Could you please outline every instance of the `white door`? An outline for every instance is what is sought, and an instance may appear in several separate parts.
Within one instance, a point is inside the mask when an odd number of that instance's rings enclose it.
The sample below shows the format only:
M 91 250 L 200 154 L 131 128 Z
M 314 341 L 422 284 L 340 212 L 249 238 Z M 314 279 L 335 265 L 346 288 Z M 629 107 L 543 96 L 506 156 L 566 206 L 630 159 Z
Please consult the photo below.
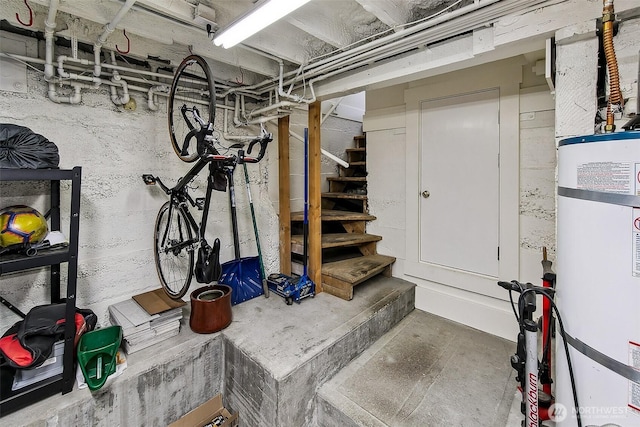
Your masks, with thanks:
M 499 209 L 499 90 L 496 89 L 424 101 L 421 103 L 420 120 L 421 174 L 420 221 L 420 261 L 469 272 L 498 277 Z

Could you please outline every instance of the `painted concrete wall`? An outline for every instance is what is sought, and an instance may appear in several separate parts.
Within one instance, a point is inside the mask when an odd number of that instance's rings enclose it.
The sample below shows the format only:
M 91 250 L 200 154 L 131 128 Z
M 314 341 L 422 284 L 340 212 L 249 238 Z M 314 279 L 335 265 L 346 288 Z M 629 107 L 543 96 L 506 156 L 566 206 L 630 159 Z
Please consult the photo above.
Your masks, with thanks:
M 308 122 L 308 112 L 306 108 L 300 108 L 294 110 L 290 117 L 290 130 L 293 135 L 289 136 L 291 211 L 303 211 L 304 203 L 304 146 L 302 141 L 305 128 Z M 347 161 L 345 149 L 355 147 L 353 137 L 362 134 L 362 122 L 330 116 L 322 123 L 321 132 L 322 149 L 341 159 Z M 277 146 L 273 144 L 270 154 L 274 160 L 268 163 L 268 176 L 273 178 L 274 185 L 269 186 L 269 196 L 277 212 L 279 208 L 277 183 L 279 179 L 277 157 Z M 327 156 L 321 155 L 321 191 L 328 191 L 329 187 L 325 177 L 338 175 L 338 165 Z
M 107 305 L 159 287 L 152 251 L 154 221 L 159 208 L 168 199 L 159 188 L 144 186 L 141 174 L 149 173 L 160 176 L 166 184 L 174 184 L 192 166 L 179 160 L 170 146 L 166 121 L 167 99 L 160 97 L 158 112 L 148 110 L 144 95 L 131 92 L 138 104 L 134 112 L 112 104 L 108 89 L 82 90 L 82 102 L 78 105 L 57 104 L 47 99 L 47 85 L 41 72 L 3 59 L 0 98 L 0 122 L 26 126 L 54 142 L 60 151 L 60 168 L 83 167 L 82 181 L 77 306 L 95 310 L 101 324 L 107 323 Z M 273 141 L 263 162 L 248 167 L 266 272 L 279 271 L 278 244 L 278 204 L 277 143 Z M 45 269 L 2 276 L 0 280 L 2 296 L 26 313 L 32 306 L 49 302 L 49 278 Z M 214 192 L 207 233 L 210 242 L 217 236 L 221 241 L 221 262 L 234 259 L 228 193 Z M 47 183 L 0 183 L 1 205 L 28 204 L 44 212 L 48 209 Z M 257 252 L 243 173 L 240 167 L 235 174 L 241 257 L 255 256 Z M 323 127 L 323 146 L 332 153 L 344 156 L 344 149 L 361 130 L 361 123 L 330 117 Z M 291 161 L 293 205 L 302 210 L 302 144 L 292 141 Z M 34 39 L 3 33 L 2 51 L 37 57 L 38 46 Z M 307 111 L 296 111 L 291 120 L 293 130 L 301 135 L 307 120 Z M 0 330 L 5 330 L 20 318 L 7 309 L 0 308 Z M 62 183 L 63 224 L 67 224 L 69 200 L 69 184 Z M 201 178 L 194 181 L 193 197 L 203 197 L 207 182 Z M 231 128 L 229 132 L 236 135 L 258 134 L 258 128 Z M 323 175 L 335 174 L 335 164 L 323 158 Z M 217 109 L 216 128 L 223 129 L 223 110 Z M 277 142 L 277 126 L 269 123 L 268 127 Z M 194 278 L 189 292 L 201 286 Z M 62 265 L 63 283 L 66 283 L 66 266 Z M 55 55 L 69 53 L 58 48 Z M 21 51 L 11 51 L 16 43 Z
M 556 35 L 558 41 L 556 90 L 555 95 L 551 93 L 543 77 L 531 72 L 538 58 L 535 53 L 525 56 L 519 95 L 519 184 L 518 277 L 503 278 L 540 283 L 541 273 L 542 247 L 547 247 L 550 261 L 555 261 L 555 226 L 556 140 L 564 137 L 592 133 L 596 109 L 597 43 L 594 20 L 562 29 Z M 407 168 L 405 152 L 407 146 L 405 117 L 407 113 L 403 93 L 409 84 L 368 91 L 364 128 L 367 133 L 370 212 L 378 218 L 368 226 L 368 232 L 384 236 L 378 246 L 379 252 L 398 257 L 393 269 L 393 275 L 417 282 L 416 308 L 426 309 L 425 299 L 420 298 L 420 292 L 428 292 L 429 298 L 442 298 L 442 304 L 450 307 L 442 312 L 454 320 L 513 339 L 515 335 L 507 334 L 501 322 L 508 321 L 510 308 L 506 300 L 477 294 L 450 287 L 445 283 L 427 283 L 415 277 L 406 275 L 403 262 L 408 258 L 405 235 L 417 232 L 419 225 L 406 223 L 405 172 Z M 615 40 L 624 98 L 635 96 L 637 88 L 638 60 L 638 38 L 640 34 L 640 19 L 635 18 L 624 21 Z M 467 319 L 469 310 L 477 310 L 476 322 Z M 410 83 L 412 88 L 429 83 L 427 79 Z M 492 317 L 488 312 L 503 311 L 504 316 Z M 625 117 L 617 121 L 618 129 L 629 119 Z

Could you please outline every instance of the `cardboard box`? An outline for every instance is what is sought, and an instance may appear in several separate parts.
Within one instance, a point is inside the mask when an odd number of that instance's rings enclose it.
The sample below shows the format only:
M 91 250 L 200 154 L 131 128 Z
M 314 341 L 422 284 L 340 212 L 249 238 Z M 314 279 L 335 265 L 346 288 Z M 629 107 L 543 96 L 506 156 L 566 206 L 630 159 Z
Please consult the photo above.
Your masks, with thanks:
M 151 315 L 155 315 L 174 308 L 182 307 L 187 304 L 182 300 L 174 300 L 170 298 L 162 288 L 160 288 L 155 290 L 132 296 L 135 301 Z
M 196 408 L 192 410 L 176 421 L 169 425 L 169 427 L 202 427 L 206 426 L 216 417 L 220 415 L 226 418 L 225 422 L 220 427 L 238 427 L 238 413 L 231 414 L 223 405 L 222 399 L 222 395 L 218 393 L 218 395 Z

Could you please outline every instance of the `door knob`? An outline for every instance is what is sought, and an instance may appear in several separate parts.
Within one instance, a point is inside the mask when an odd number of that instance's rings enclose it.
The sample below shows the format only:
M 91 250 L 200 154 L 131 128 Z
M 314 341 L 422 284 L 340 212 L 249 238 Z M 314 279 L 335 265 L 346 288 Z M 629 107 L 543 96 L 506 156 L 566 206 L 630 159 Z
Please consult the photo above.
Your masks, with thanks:
M 429 197 L 430 196 L 430 192 L 426 190 L 424 190 L 421 194 L 424 199 L 425 197 L 425 199 Z

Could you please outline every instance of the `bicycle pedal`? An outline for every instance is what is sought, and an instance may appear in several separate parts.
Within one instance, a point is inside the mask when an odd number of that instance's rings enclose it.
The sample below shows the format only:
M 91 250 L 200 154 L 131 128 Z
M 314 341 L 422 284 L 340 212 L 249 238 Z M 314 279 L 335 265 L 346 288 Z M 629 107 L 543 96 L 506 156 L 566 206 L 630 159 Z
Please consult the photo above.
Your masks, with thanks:
M 204 210 L 205 198 L 196 198 L 195 201 L 195 206 L 196 206 L 198 210 Z

